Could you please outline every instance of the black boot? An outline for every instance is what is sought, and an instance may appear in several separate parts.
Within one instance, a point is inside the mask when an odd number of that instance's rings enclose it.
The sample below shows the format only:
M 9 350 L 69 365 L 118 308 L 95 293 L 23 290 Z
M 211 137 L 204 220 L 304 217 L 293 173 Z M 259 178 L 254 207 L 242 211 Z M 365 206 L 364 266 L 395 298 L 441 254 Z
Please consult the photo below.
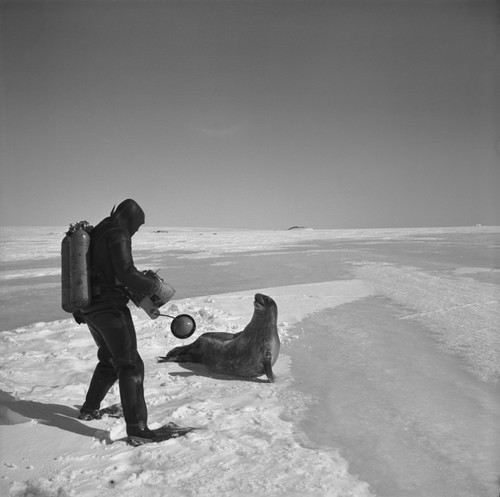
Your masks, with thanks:
M 99 409 L 91 409 L 84 407 L 83 406 L 80 410 L 80 415 L 79 413 L 78 419 L 86 421 L 98 420 L 102 417 L 100 412 Z
M 140 424 L 127 425 L 127 444 L 134 446 L 142 445 L 148 443 L 157 442 L 157 435 L 154 431 L 149 429 L 145 423 L 138 423 Z

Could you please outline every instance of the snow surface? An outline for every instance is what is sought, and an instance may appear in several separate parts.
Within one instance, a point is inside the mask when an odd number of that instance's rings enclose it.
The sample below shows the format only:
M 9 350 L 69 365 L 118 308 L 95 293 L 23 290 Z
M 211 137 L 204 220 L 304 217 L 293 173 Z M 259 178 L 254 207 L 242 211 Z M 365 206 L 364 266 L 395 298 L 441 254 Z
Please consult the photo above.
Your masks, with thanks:
M 227 231 L 211 229 L 149 228 L 134 236 L 134 252 L 139 268 L 164 268 L 181 297 L 164 306 L 167 314 L 190 313 L 199 327 L 190 341 L 206 331 L 239 331 L 250 321 L 254 292 L 270 294 L 278 302 L 281 352 L 275 367 L 277 382 L 271 385 L 263 377 L 253 381 L 213 374 L 201 368 L 155 361 L 180 342 L 169 333 L 169 319 L 150 320 L 142 310 L 132 307 L 141 353 L 146 365 L 145 391 L 152 428 L 170 421 L 201 428 L 185 437 L 135 449 L 124 444 L 124 420 L 108 417 L 86 424 L 76 418 L 95 364 L 96 351 L 88 330 L 54 310 L 59 304 L 59 249 L 63 228 L 1 228 L 0 277 L 2 288 L 0 395 L 0 495 L 23 496 L 265 496 L 498 496 L 500 445 L 497 434 L 500 416 L 499 255 L 500 227 L 390 230 L 339 230 Z M 119 403 L 119 393 L 116 385 L 105 400 L 106 405 Z

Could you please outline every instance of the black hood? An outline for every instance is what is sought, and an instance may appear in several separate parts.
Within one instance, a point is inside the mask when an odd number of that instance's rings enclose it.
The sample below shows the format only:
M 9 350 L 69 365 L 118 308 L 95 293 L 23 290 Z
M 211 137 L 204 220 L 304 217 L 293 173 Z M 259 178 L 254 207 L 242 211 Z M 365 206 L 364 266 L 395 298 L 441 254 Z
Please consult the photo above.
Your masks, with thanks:
M 145 216 L 144 212 L 137 202 L 132 199 L 127 199 L 120 203 L 117 207 L 113 209 L 110 215 L 111 219 L 127 229 L 132 237 L 136 233 L 139 228 L 145 221 Z

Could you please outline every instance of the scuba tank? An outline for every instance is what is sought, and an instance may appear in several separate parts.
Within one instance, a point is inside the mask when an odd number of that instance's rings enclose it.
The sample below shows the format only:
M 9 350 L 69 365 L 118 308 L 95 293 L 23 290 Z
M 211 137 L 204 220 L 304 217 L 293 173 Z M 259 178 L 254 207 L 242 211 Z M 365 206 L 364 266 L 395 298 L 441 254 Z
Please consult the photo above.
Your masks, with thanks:
M 91 298 L 90 287 L 89 254 L 90 240 L 89 234 L 84 229 L 79 228 L 72 235 L 70 241 L 70 291 L 71 303 L 77 308 L 83 308 L 88 306 Z
M 63 310 L 69 313 L 73 313 L 78 309 L 71 303 L 70 286 L 70 236 L 66 235 L 63 239 L 61 245 L 61 304 Z
M 61 274 L 62 308 L 67 312 L 73 313 L 79 309 L 84 308 L 90 304 L 91 297 L 89 253 L 90 241 L 89 233 L 93 228 L 85 220 L 81 222 L 71 225 L 61 244 Z

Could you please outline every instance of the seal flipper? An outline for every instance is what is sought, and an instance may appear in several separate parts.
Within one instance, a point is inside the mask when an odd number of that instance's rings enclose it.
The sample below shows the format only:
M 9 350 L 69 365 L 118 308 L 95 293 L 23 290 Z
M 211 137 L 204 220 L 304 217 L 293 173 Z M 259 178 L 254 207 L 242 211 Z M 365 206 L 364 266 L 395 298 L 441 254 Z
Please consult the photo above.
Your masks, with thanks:
M 196 363 L 201 362 L 201 357 L 200 353 L 196 350 L 194 346 L 195 341 L 193 344 L 182 346 L 176 347 L 167 353 L 166 357 L 160 357 L 158 362 L 175 362 L 179 363 L 188 362 Z
M 272 370 L 272 361 L 271 363 L 272 357 L 270 347 L 266 347 L 266 352 L 265 350 L 263 364 L 265 373 L 269 381 L 270 382 L 274 382 L 275 378 L 275 377 Z

